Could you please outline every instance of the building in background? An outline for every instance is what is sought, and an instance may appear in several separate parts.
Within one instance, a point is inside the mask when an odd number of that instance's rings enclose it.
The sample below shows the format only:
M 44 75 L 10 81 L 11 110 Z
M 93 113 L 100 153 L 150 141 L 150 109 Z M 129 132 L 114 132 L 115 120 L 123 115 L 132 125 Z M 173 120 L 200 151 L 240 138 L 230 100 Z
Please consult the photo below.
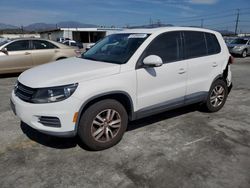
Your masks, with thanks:
M 122 30 L 121 28 L 59 28 L 57 29 L 45 31 L 40 32 L 40 34 L 41 38 L 46 39 L 57 41 L 58 41 L 59 38 L 66 38 L 77 41 L 83 43 L 84 46 L 87 46 L 89 44 L 95 43 L 99 40 L 108 35 Z

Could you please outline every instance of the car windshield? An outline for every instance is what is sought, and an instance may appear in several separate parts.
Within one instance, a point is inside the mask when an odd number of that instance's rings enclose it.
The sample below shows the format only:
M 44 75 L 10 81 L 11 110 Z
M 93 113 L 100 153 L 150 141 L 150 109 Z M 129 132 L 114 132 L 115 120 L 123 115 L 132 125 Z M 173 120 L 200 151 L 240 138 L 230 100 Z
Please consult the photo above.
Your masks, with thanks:
M 233 39 L 235 40 L 231 41 L 231 44 L 246 44 L 248 40 L 246 39 Z
M 127 62 L 134 53 L 145 40 L 149 35 L 147 34 L 142 33 L 138 34 L 127 33 L 125 34 L 116 34 L 110 35 L 106 37 L 100 41 L 86 52 L 82 56 L 83 59 L 88 59 L 96 61 L 101 61 L 111 63 L 119 64 L 123 64 Z

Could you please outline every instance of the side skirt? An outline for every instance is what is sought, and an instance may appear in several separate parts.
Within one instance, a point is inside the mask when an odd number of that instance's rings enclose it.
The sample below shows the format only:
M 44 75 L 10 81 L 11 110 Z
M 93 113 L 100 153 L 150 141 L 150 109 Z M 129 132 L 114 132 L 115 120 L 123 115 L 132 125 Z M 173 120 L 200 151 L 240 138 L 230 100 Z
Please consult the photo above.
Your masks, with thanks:
M 158 104 L 148 107 L 142 109 L 136 112 L 134 112 L 134 117 L 132 120 L 140 119 L 146 117 L 160 113 L 178 108 L 189 105 L 201 102 L 203 102 L 207 99 L 208 93 L 209 92 L 196 92 L 198 93 L 191 94 L 187 96 L 178 98 Z

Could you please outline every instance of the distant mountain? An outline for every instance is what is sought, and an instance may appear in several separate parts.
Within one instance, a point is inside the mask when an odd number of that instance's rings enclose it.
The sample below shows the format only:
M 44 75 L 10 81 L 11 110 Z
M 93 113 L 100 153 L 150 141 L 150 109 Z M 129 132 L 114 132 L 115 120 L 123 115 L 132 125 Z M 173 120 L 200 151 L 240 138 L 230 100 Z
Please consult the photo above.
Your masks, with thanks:
M 2 23 L 0 23 L 0 30 L 5 29 L 16 29 L 19 27 L 11 25 Z
M 97 27 L 97 25 L 89 24 L 82 23 L 73 21 L 68 21 L 66 22 L 61 22 L 57 23 L 57 26 L 63 28 L 61 27 L 72 28 L 92 28 Z
M 24 31 L 43 31 L 48 30 L 65 27 L 68 28 L 89 28 L 98 27 L 95 25 L 91 24 L 87 24 L 79 22 L 69 21 L 65 21 L 67 22 L 59 22 L 54 24 L 42 23 L 34 23 L 23 27 Z M 0 30 L 11 29 L 19 29 L 21 28 L 13 25 L 10 25 L 2 23 L 0 23 Z
M 24 27 L 24 30 L 29 31 L 40 31 L 52 29 L 56 29 L 56 24 L 39 23 L 33 23 L 35 24 L 31 24 L 29 25 Z
M 24 27 L 24 30 L 29 31 L 41 31 L 53 29 L 66 27 L 67 28 L 88 28 L 97 27 L 96 25 L 90 24 L 86 24 L 78 22 L 72 21 L 64 21 L 66 22 L 61 22 L 53 24 L 41 23 L 37 23 L 31 24 L 27 26 Z

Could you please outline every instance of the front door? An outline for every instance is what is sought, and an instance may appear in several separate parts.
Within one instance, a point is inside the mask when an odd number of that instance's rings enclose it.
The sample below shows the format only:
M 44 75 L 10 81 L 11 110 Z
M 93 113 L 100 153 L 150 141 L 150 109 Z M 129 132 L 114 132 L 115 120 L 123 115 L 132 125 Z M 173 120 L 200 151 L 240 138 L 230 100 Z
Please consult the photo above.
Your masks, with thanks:
M 181 32 L 168 32 L 163 34 L 162 34 L 152 41 L 146 49 L 143 54 L 139 61 L 140 64 L 138 69 L 136 70 L 137 78 L 137 109 L 142 111 L 165 106 L 173 106 L 183 104 L 186 90 L 187 72 L 187 65 L 185 61 L 182 61 L 183 55 L 182 51 L 182 47 Z M 155 67 L 147 68 L 143 67 L 143 59 L 150 55 L 156 55 L 162 58 L 164 64 L 160 67 Z
M 32 67 L 33 66 L 33 62 L 32 62 L 30 45 L 29 40 L 17 40 L 19 41 L 15 41 L 4 47 L 7 49 L 8 54 L 5 54 L 1 52 L 0 57 L 0 68 L 1 72 L 5 73 L 12 72 L 20 72 L 27 69 Z

